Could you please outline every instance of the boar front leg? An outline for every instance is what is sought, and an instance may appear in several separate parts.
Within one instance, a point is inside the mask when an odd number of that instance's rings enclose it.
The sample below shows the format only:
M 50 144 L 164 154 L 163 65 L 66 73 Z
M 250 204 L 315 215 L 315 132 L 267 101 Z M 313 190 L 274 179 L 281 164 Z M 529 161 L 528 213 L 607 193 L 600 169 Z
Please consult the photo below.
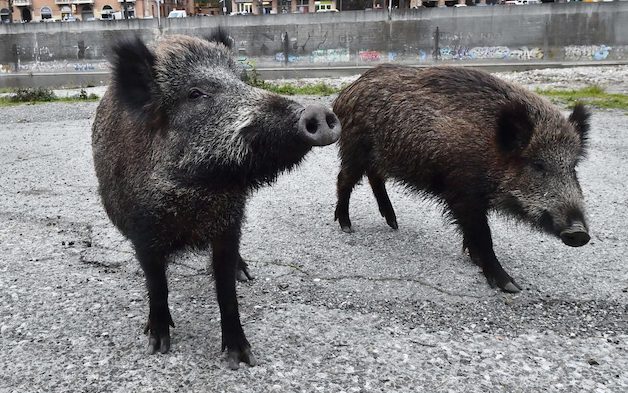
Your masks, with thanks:
M 213 266 L 217 295 L 221 317 L 222 341 L 222 350 L 227 349 L 227 358 L 229 367 L 234 370 L 238 369 L 241 361 L 254 366 L 256 361 L 251 351 L 250 345 L 246 338 L 241 325 L 236 294 L 236 273 L 241 260 L 239 252 L 240 230 L 239 226 L 229 229 L 212 241 L 213 259 Z
M 166 273 L 167 259 L 163 253 L 147 250 L 138 249 L 136 252 L 137 257 L 144 272 L 149 296 L 149 316 L 146 324 L 144 333 L 149 335 L 149 340 L 148 351 L 152 354 L 158 351 L 163 354 L 168 352 L 171 344 L 170 337 L 170 326 L 174 327 L 168 304 L 168 289 Z
M 463 248 L 468 249 L 470 256 L 474 263 L 481 267 L 484 274 L 490 286 L 494 288 L 496 286 L 507 292 L 515 293 L 520 292 L 521 288 L 503 268 L 494 253 L 491 233 L 487 218 L 486 212 L 473 211 L 473 209 L 465 209 L 463 214 L 454 212 L 454 216 L 463 233 Z

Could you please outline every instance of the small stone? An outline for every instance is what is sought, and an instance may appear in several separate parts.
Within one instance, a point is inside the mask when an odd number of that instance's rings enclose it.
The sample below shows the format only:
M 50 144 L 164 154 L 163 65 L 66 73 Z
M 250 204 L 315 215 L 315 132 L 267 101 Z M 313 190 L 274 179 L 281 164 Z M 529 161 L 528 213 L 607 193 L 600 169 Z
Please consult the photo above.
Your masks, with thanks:
M 588 361 L 588 365 L 589 364 L 593 366 L 595 366 L 599 365 L 599 362 L 596 360 L 592 358 L 591 357 Z

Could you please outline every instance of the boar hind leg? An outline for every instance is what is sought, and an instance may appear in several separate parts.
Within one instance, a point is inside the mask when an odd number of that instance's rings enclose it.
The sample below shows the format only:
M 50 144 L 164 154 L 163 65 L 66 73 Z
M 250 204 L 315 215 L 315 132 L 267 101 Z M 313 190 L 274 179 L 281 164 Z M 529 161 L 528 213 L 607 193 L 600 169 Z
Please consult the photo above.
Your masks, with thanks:
M 352 191 L 355 186 L 362 177 L 365 171 L 364 167 L 348 166 L 343 165 L 338 175 L 337 188 L 337 202 L 334 219 L 339 221 L 342 231 L 348 233 L 352 232 L 349 214 L 349 202 Z
M 242 282 L 246 282 L 254 279 L 248 268 L 248 264 L 245 262 L 241 256 L 239 256 L 238 266 L 237 273 L 236 277 L 238 281 Z
M 497 286 L 506 292 L 517 293 L 522 289 L 503 268 L 494 253 L 492 239 L 490 230 L 485 212 L 470 212 L 471 209 L 465 209 L 464 213 L 457 214 L 454 211 L 454 216 L 463 233 L 463 248 L 467 248 L 470 256 L 474 263 L 481 267 L 484 274 L 490 286 L 493 287 Z
M 370 184 L 378 205 L 380 213 L 386 220 L 387 224 L 397 231 L 398 227 L 396 216 L 385 187 L 385 181 L 380 175 L 372 171 L 368 171 L 367 173 Z
M 239 228 L 233 228 L 212 241 L 213 259 L 213 266 L 217 295 L 221 317 L 222 339 L 222 350 L 227 349 L 227 358 L 229 367 L 234 370 L 238 368 L 241 361 L 254 366 L 256 361 L 251 351 L 250 345 L 246 338 L 241 325 L 236 294 L 236 272 L 241 258 L 239 254 L 239 242 L 240 232 Z
M 145 334 L 149 334 L 149 340 L 148 351 L 152 354 L 158 351 L 163 354 L 168 352 L 170 348 L 170 326 L 174 327 L 168 304 L 168 290 L 166 272 L 167 261 L 165 255 L 148 251 L 138 251 L 137 256 L 145 275 L 149 298 L 149 314 L 148 321 L 145 327 Z

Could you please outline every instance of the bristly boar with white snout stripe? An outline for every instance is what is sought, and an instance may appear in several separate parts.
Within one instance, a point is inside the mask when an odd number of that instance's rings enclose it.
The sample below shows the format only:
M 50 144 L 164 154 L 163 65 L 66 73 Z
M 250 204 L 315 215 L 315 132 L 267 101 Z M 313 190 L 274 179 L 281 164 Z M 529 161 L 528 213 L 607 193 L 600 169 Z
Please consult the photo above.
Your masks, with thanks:
M 237 370 L 241 361 L 254 366 L 256 362 L 241 326 L 236 295 L 236 276 L 241 279 L 252 278 L 239 252 L 240 233 L 247 197 L 253 189 L 272 182 L 279 174 L 297 165 L 312 147 L 333 144 L 340 136 L 340 122 L 330 110 L 318 105 L 305 107 L 293 101 L 248 85 L 241 80 L 242 73 L 232 53 L 231 40 L 223 31 L 219 30 L 209 37 L 170 36 L 163 38 L 152 50 L 138 38 L 119 41 L 112 47 L 112 83 L 99 105 L 93 127 L 92 141 L 94 162 L 103 204 L 112 222 L 132 243 L 146 278 L 149 297 L 149 314 L 146 326 L 150 352 L 168 352 L 170 348 L 170 327 L 174 325 L 169 308 L 166 269 L 169 258 L 175 253 L 186 248 L 201 249 L 211 248 L 217 295 L 221 316 L 222 350 L 226 349 L 229 367 Z

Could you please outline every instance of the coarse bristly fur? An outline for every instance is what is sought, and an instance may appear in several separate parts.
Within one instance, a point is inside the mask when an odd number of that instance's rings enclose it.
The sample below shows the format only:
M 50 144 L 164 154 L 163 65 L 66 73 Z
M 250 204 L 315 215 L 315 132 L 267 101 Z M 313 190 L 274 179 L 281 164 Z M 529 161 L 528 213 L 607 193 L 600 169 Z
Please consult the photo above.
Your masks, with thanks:
M 312 146 L 312 134 L 299 125 L 305 109 L 296 102 L 245 84 L 240 78 L 240 70 L 230 48 L 233 41 L 224 30 L 219 29 L 204 39 L 186 36 L 166 36 L 152 50 L 138 38 L 121 40 L 112 47 L 112 84 L 99 105 L 93 127 L 92 143 L 95 168 L 104 207 L 111 220 L 132 243 L 146 276 L 150 302 L 150 311 L 147 327 L 151 351 L 167 352 L 170 346 L 169 326 L 173 326 L 167 301 L 166 263 L 173 253 L 188 248 L 204 249 L 211 246 L 222 325 L 223 347 L 228 349 L 230 366 L 236 369 L 240 360 L 251 364 L 255 363 L 240 324 L 235 293 L 236 266 L 240 269 L 240 278 L 251 277 L 239 253 L 239 239 L 247 195 L 253 189 L 273 181 L 278 174 L 297 165 Z M 318 108 L 309 112 L 319 116 L 331 114 L 331 110 Z
M 503 269 L 494 254 L 486 215 L 492 210 L 512 216 L 546 232 L 561 237 L 566 244 L 576 246 L 588 240 L 581 189 L 576 176 L 576 165 L 585 154 L 589 127 L 589 113 L 581 104 L 577 105 L 567 120 L 554 105 L 534 93 L 480 71 L 454 67 L 433 67 L 422 70 L 403 66 L 383 65 L 368 71 L 340 93 L 333 107 L 341 122 L 343 130 L 339 143 L 340 147 L 341 168 L 338 178 L 338 202 L 335 215 L 344 231 L 350 232 L 349 201 L 351 190 L 363 175 L 367 175 L 381 213 L 391 227 L 397 228 L 397 220 L 385 188 L 385 180 L 390 178 L 420 193 L 432 196 L 441 201 L 463 235 L 463 246 L 468 249 L 472 259 L 481 267 L 489 283 L 508 291 L 517 292 L 521 288 Z

